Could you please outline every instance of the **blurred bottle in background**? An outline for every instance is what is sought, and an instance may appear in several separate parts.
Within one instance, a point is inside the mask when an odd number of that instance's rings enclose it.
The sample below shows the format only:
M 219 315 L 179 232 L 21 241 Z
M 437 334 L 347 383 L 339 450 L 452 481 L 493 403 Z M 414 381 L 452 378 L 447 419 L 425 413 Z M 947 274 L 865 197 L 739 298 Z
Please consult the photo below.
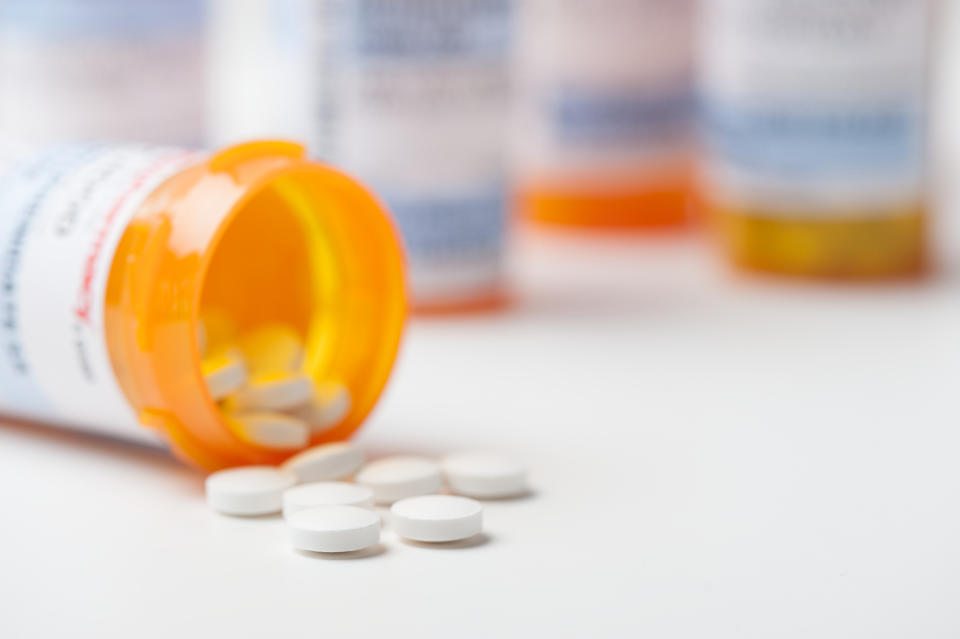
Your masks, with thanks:
M 705 121 L 704 201 L 717 222 L 723 243 L 734 263 L 748 268 L 809 276 L 861 278 L 903 275 L 921 271 L 925 262 L 927 213 L 926 172 L 931 0 L 887 0 L 866 2 L 754 0 L 711 0 L 704 5 L 699 57 Z
M 130 141 L 192 145 L 202 142 L 203 112 L 203 0 L 1 0 L 0 5 L 0 138 L 42 142 L 80 139 Z
M 214 142 L 221 144 L 252 136 L 277 135 L 306 139 L 313 154 L 363 179 L 383 197 L 396 218 L 407 247 L 413 303 L 419 310 L 457 310 L 496 305 L 502 298 L 506 196 L 506 148 L 514 0 L 216 0 L 213 10 L 210 119 Z
M 519 207 L 524 216 L 542 222 L 589 227 L 661 227 L 679 225 L 687 221 L 692 188 L 694 110 L 693 105 L 693 36 L 695 2 L 691 0 L 522 0 L 517 61 L 518 101 L 514 135 L 514 165 Z
M 298 141 L 315 143 L 321 118 L 319 89 L 321 77 L 329 61 L 321 49 L 321 3 L 330 0 L 209 0 L 207 68 L 207 107 L 206 122 L 207 144 L 216 148 L 253 139 L 285 138 Z

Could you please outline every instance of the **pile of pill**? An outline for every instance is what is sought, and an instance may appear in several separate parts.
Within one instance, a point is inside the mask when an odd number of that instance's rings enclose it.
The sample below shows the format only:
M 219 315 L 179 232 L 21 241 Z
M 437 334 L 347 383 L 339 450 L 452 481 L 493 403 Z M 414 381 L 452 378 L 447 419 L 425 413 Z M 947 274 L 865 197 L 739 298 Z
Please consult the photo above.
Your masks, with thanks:
M 220 513 L 233 516 L 264 516 L 282 512 L 294 547 L 304 551 L 335 553 L 363 550 L 380 543 L 381 519 L 375 506 L 391 506 L 391 519 L 397 536 L 418 542 L 439 543 L 468 539 L 482 532 L 482 507 L 476 499 L 502 499 L 527 493 L 526 468 L 503 456 L 479 453 L 452 455 L 441 461 L 415 456 L 397 456 L 366 463 L 362 451 L 351 443 L 325 444 L 304 450 L 313 435 L 337 426 L 351 410 L 350 390 L 334 380 L 318 383 L 305 372 L 305 347 L 296 329 L 281 323 L 267 324 L 239 335 L 224 313 L 206 312 L 198 325 L 197 344 L 203 358 L 202 369 L 208 391 L 236 436 L 252 444 L 278 450 L 301 450 L 280 467 L 252 466 L 217 472 L 206 478 L 207 503 Z
M 482 532 L 482 507 L 477 499 L 501 499 L 525 495 L 528 491 L 526 468 L 505 456 L 487 453 L 454 454 L 440 461 L 423 457 L 409 456 L 390 457 L 367 463 L 361 450 L 354 444 L 344 442 L 321 445 L 299 453 L 279 467 L 257 466 L 236 468 L 211 474 L 206 481 L 207 503 L 218 512 L 233 516 L 264 516 L 283 512 L 292 545 L 299 550 L 323 553 L 339 553 L 364 550 L 380 543 L 381 518 L 375 506 L 390 506 L 390 520 L 397 537 L 423 543 L 443 543 L 469 539 Z
M 344 385 L 333 380 L 317 383 L 303 371 L 305 360 L 303 344 L 296 330 L 285 324 L 268 324 L 237 337 L 234 329 L 222 314 L 206 313 L 198 328 L 198 346 L 203 357 L 202 370 L 210 395 L 219 405 L 227 423 L 238 437 L 252 444 L 278 450 L 298 450 L 307 445 L 313 435 L 333 428 L 345 418 L 351 409 L 351 395 Z

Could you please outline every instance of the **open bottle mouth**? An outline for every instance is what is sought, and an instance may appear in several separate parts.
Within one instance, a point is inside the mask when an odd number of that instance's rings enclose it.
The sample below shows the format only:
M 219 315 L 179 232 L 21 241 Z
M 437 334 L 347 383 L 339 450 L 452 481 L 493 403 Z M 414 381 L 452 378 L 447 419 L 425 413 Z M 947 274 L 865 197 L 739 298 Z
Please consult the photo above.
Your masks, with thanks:
M 343 439 L 357 429 L 375 405 L 392 370 L 404 323 L 406 304 L 402 256 L 394 227 L 377 201 L 356 181 L 330 168 L 304 161 L 300 147 L 277 143 L 257 143 L 232 149 L 164 185 L 126 232 L 133 239 L 145 234 L 146 241 L 121 242 L 135 258 L 115 286 L 143 296 L 143 285 L 154 294 L 140 305 L 120 303 L 116 313 L 120 337 L 110 352 L 125 391 L 146 424 L 160 427 L 176 451 L 193 463 L 208 468 L 260 463 L 276 464 L 295 451 L 265 448 L 239 438 L 205 386 L 198 332 L 200 317 L 211 313 L 228 319 L 232 335 L 214 328 L 206 339 L 217 346 L 264 325 L 282 324 L 294 330 L 305 346 L 304 371 L 318 383 L 335 381 L 350 390 L 351 410 L 333 427 L 313 435 L 310 444 Z M 134 362 L 125 376 L 116 362 Z

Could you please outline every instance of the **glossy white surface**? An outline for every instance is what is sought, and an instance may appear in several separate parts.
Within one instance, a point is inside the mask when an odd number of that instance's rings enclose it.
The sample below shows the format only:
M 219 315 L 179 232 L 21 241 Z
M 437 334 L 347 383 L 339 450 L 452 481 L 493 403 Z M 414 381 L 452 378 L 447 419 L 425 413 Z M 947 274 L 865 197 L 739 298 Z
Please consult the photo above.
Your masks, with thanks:
M 871 287 L 816 286 L 734 276 L 720 267 L 698 240 L 672 238 L 589 242 L 520 240 L 525 250 L 515 266 L 523 301 L 510 313 L 464 320 L 424 320 L 411 327 L 394 382 L 360 440 L 373 454 L 442 454 L 471 449 L 505 450 L 531 466 L 532 497 L 484 503 L 485 536 L 462 547 L 433 549 L 399 542 L 388 529 L 378 551 L 340 561 L 292 551 L 280 518 L 231 519 L 212 513 L 203 500 L 203 477 L 150 449 L 45 428 L 0 425 L 0 602 L 0 637 L 291 637 L 371 637 L 595 637 L 839 639 L 954 639 L 960 631 L 960 314 L 959 172 L 955 161 L 943 171 L 945 214 L 937 224 L 938 244 L 950 249 L 941 279 L 918 286 Z M 951 161 L 960 147 L 960 117 L 940 128 Z M 957 77 L 941 102 L 950 113 L 960 113 Z M 597 545 L 596 520 L 613 516 L 618 525 Z
M 332 561 L 292 551 L 280 518 L 231 519 L 212 513 L 203 500 L 202 478 L 157 451 L 65 432 L 22 426 L 0 427 L 0 496 L 6 512 L 0 532 L 0 636 L 175 636 L 187 627 L 197 635 L 314 637 L 320 609 L 325 633 L 347 638 L 383 634 L 424 637 L 554 636 L 944 638 L 960 634 L 960 463 L 960 280 L 955 269 L 926 285 L 863 288 L 825 287 L 738 277 L 722 270 L 696 239 L 670 239 L 580 243 L 524 239 L 526 251 L 517 266 L 525 300 L 509 313 L 462 320 L 423 320 L 412 326 L 389 394 L 358 439 L 373 457 L 395 454 L 441 455 L 462 450 L 501 450 L 530 465 L 532 497 L 484 503 L 485 535 L 465 547 L 433 549 L 399 542 L 389 527 L 376 554 Z M 602 544 L 597 542 L 597 520 L 611 521 Z M 478 596 L 487 612 L 476 615 Z

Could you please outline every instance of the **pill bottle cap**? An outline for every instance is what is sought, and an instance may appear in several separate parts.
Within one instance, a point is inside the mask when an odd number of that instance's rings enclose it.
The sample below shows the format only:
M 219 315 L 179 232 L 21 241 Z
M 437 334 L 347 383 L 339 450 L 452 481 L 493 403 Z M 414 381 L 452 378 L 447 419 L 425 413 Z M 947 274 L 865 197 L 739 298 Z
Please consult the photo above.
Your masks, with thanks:
M 115 256 L 107 288 L 105 320 L 109 353 L 120 385 L 144 424 L 159 431 L 177 455 L 193 464 L 210 470 L 239 465 L 278 463 L 291 454 L 247 443 L 231 431 L 204 384 L 197 330 L 202 302 L 212 293 L 233 302 L 240 322 L 256 322 L 274 304 L 302 315 L 307 347 L 307 372 L 319 381 L 333 379 L 348 386 L 353 400 L 349 414 L 333 429 L 315 435 L 311 444 L 346 439 L 361 425 L 383 391 L 397 354 L 406 314 L 403 256 L 395 227 L 382 205 L 358 182 L 334 168 L 306 159 L 302 146 L 282 141 L 262 141 L 229 148 L 173 176 L 149 196 L 126 229 Z M 258 276 L 232 237 L 259 233 L 272 239 L 268 254 L 257 257 L 274 274 Z M 297 305 L 270 294 L 290 289 L 309 301 Z M 249 279 L 264 280 L 251 293 Z M 256 300 L 255 292 L 266 294 L 267 300 Z

